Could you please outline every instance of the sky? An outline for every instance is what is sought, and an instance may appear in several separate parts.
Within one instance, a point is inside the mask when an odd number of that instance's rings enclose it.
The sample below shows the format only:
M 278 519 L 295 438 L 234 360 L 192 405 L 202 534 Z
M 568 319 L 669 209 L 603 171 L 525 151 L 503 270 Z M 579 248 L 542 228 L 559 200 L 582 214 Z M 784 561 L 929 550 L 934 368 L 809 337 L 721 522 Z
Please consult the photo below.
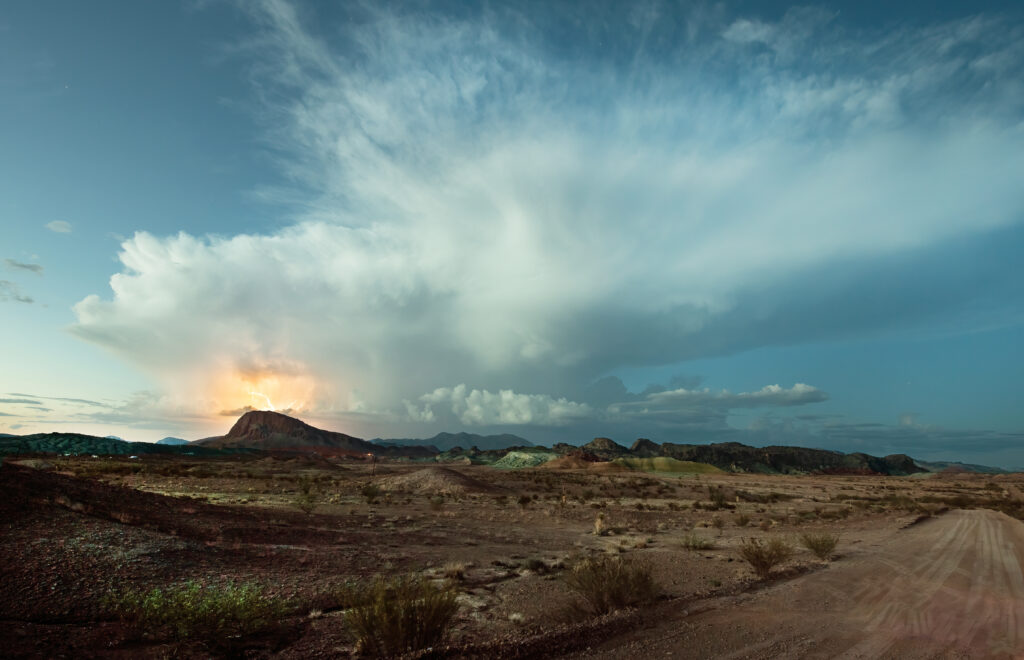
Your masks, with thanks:
M 646 437 L 661 442 L 788 444 L 1014 467 L 1024 466 L 1024 355 L 1024 75 L 1024 9 L 1018 3 L 540 2 L 311 3 L 285 0 L 157 2 L 5 2 L 0 13 L 0 433 L 72 431 L 147 441 L 222 435 L 246 409 L 272 409 L 360 437 L 429 437 L 440 431 L 509 432 L 543 443 Z

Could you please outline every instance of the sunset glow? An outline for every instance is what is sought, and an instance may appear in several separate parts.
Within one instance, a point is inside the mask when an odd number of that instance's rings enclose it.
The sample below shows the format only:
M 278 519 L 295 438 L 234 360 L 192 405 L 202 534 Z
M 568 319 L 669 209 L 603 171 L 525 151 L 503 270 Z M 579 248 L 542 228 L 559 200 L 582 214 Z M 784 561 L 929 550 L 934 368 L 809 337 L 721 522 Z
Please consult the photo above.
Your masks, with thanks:
M 209 399 L 215 415 L 234 415 L 247 409 L 297 413 L 309 410 L 315 401 L 316 383 L 312 377 L 304 374 L 283 374 L 270 371 L 244 372 L 233 370 L 217 379 L 214 384 Z

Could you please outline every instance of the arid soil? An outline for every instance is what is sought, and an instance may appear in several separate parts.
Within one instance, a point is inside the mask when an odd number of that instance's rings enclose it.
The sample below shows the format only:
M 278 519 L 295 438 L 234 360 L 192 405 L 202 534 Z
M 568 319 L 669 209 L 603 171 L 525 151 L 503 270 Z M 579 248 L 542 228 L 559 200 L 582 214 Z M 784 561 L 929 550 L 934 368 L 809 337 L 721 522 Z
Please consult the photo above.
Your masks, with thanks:
M 458 620 L 446 647 L 432 650 L 434 657 L 1005 657 L 1024 655 L 1024 581 L 1021 577 L 1022 523 L 994 510 L 1020 511 L 1021 476 L 935 475 L 929 478 L 858 476 L 681 475 L 549 469 L 498 470 L 482 466 L 450 465 L 423 473 L 424 464 L 285 457 L 193 460 L 174 457 L 109 459 L 57 458 L 34 468 L 7 464 L 0 468 L 0 537 L 5 553 L 0 575 L 0 646 L 8 657 L 204 657 L 209 649 L 128 628 L 104 604 L 104 596 L 128 588 L 162 587 L 188 579 L 250 581 L 292 604 L 289 616 L 273 634 L 254 639 L 245 651 L 250 657 L 346 657 L 354 646 L 337 593 L 347 583 L 382 574 L 416 573 L 456 582 L 460 591 Z M 564 573 L 579 557 L 607 553 L 649 563 L 661 597 L 649 605 L 591 620 L 572 614 Z M 838 532 L 841 539 L 833 561 L 821 561 L 802 548 L 767 580 L 759 580 L 737 552 L 743 538 L 782 538 L 799 548 L 799 535 L 808 532 Z M 316 508 L 308 515 L 296 504 L 304 488 L 312 491 Z
M 1024 576 L 1020 567 L 1024 548 L 1024 524 L 1001 513 L 983 510 L 956 510 L 893 534 L 879 543 L 863 546 L 826 569 L 753 593 L 711 600 L 692 610 L 666 610 L 655 624 L 614 639 L 574 657 L 632 658 L 636 657 L 807 658 L 959 658 L 1020 657 L 1024 652 Z

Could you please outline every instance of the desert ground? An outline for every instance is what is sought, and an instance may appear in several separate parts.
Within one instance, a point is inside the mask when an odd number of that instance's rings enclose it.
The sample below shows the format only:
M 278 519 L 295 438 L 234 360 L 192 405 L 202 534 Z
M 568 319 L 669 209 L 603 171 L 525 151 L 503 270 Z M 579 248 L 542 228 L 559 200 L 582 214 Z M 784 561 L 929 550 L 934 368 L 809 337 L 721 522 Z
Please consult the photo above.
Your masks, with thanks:
M 1020 521 L 1024 475 L 940 474 L 908 477 L 831 475 L 665 474 L 577 465 L 509 470 L 486 466 L 263 455 L 211 459 L 165 456 L 108 458 L 74 457 L 9 460 L 0 468 L 0 532 L 5 555 L 0 576 L 0 644 L 6 657 L 139 658 L 236 656 L 286 658 L 345 657 L 361 653 L 347 619 L 351 589 L 378 575 L 419 575 L 457 590 L 458 609 L 445 643 L 412 653 L 412 657 L 926 658 L 1024 657 L 1024 525 Z M 111 606 L 111 595 L 175 585 L 190 580 L 206 585 L 253 584 L 264 597 L 286 604 L 274 626 L 223 645 L 134 624 Z M 566 577 L 587 557 L 615 557 L 647 567 L 657 591 L 650 599 L 602 614 L 585 611 Z M 781 540 L 795 552 L 763 577 L 740 554 L 749 540 Z M 802 535 L 838 535 L 835 551 L 823 560 L 801 545 Z

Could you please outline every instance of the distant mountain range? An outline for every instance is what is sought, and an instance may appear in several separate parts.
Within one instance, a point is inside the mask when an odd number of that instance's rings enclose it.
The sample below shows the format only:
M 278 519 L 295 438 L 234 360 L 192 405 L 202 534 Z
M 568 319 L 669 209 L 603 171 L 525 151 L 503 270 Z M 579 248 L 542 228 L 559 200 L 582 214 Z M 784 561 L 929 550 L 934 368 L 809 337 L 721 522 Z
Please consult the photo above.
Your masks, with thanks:
M 195 446 L 191 444 L 181 445 L 171 445 L 143 442 L 130 442 L 112 438 L 73 433 L 42 433 L 20 436 L 8 436 L 0 437 L 0 455 L 44 454 L 93 455 L 100 456 L 170 454 L 200 456 L 212 456 L 239 453 L 252 453 L 251 449 L 226 450 Z
M 166 437 L 157 441 L 156 444 L 163 445 L 187 445 L 191 443 L 187 440 L 175 437 Z
M 861 453 L 846 454 L 834 451 L 790 446 L 753 447 L 734 442 L 702 445 L 663 443 L 659 445 L 647 439 L 638 439 L 629 449 L 607 438 L 596 438 L 589 443 L 578 448 L 570 445 L 556 444 L 554 450 L 560 453 L 580 452 L 606 460 L 621 458 L 653 458 L 661 456 L 678 460 L 712 465 L 729 472 L 784 473 L 883 474 L 902 475 L 928 471 L 915 463 L 911 457 L 901 454 L 879 457 Z
M 129 442 L 111 437 L 104 438 L 74 433 L 51 433 L 20 436 L 0 433 L 0 456 L 38 453 L 114 455 L 173 454 L 199 456 L 259 452 L 301 452 L 360 457 L 371 455 L 418 460 L 465 460 L 473 463 L 490 464 L 498 462 L 514 448 L 530 454 L 542 452 L 559 456 L 573 456 L 586 461 L 600 461 L 666 458 L 714 466 L 730 472 L 771 473 L 879 474 L 902 475 L 915 473 L 960 471 L 994 474 L 1007 472 L 997 468 L 959 463 L 916 461 L 903 453 L 880 457 L 857 452 L 848 454 L 835 451 L 789 446 L 753 447 L 734 442 L 702 445 L 666 443 L 659 444 L 647 439 L 639 439 L 628 448 L 608 438 L 597 438 L 582 446 L 559 443 L 548 449 L 511 434 L 485 436 L 471 433 L 440 433 L 430 439 L 393 439 L 368 441 L 342 433 L 322 430 L 283 414 L 269 411 L 253 411 L 243 414 L 225 435 L 190 442 L 170 436 L 155 443 Z
M 930 472 L 969 472 L 987 474 L 1004 474 L 1021 471 L 1020 469 L 1013 469 L 1009 470 L 988 466 L 955 462 L 937 461 L 925 461 L 917 460 L 916 462 Z
M 442 432 L 429 439 L 373 439 L 372 442 L 378 445 L 391 447 L 404 446 L 432 446 L 443 452 L 457 448 L 468 449 L 475 447 L 481 450 L 497 450 L 515 447 L 532 447 L 537 446 L 528 440 L 512 434 L 488 435 L 482 435 L 463 432 L 455 433 Z

